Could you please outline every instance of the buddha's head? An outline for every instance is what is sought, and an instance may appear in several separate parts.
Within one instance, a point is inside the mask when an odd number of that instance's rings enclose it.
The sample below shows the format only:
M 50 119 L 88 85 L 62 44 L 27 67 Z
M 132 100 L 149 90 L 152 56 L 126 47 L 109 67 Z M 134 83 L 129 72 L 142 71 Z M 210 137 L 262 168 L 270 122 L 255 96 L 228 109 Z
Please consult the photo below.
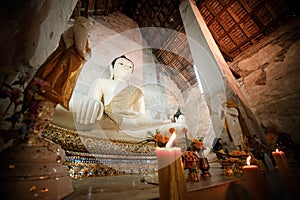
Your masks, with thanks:
M 116 80 L 122 80 L 129 81 L 129 79 L 130 79 L 134 69 L 134 65 L 132 61 L 124 56 L 122 56 L 118 57 L 112 61 L 110 68 L 111 78 L 111 79 Z
M 177 111 L 174 115 L 174 119 L 176 123 L 185 124 L 185 115 L 181 112 L 179 108 L 178 109 Z

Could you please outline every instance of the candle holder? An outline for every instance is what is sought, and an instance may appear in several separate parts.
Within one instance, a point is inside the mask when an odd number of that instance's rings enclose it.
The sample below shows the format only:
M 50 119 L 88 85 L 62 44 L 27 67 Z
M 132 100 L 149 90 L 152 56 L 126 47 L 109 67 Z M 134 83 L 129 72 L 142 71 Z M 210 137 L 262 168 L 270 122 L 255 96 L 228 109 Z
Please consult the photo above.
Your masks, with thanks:
M 233 163 L 229 160 L 220 160 L 219 162 L 222 166 L 223 170 L 223 174 L 227 176 L 233 176 L 234 174 L 234 172 L 232 168 Z
M 192 182 L 198 182 L 200 180 L 199 173 L 199 169 L 196 165 L 194 168 L 190 169 L 189 168 L 188 176 L 188 180 Z
M 199 164 L 200 166 L 199 158 L 196 153 L 197 152 L 191 151 L 185 151 L 183 154 L 183 161 L 184 169 L 188 169 L 188 177 L 187 177 L 189 181 L 196 182 L 200 180 L 199 173 Z
M 234 173 L 241 175 L 243 174 L 243 165 L 244 167 L 247 163 L 246 164 L 246 159 L 248 155 L 242 155 L 244 156 L 240 156 L 236 158 L 235 157 L 234 164 Z

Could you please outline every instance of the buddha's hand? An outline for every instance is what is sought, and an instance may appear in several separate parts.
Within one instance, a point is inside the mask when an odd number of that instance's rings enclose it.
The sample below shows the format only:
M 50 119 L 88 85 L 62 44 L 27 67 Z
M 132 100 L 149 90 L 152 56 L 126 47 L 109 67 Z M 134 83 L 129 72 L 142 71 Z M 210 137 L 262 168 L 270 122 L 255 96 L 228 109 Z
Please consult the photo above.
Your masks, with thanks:
M 98 99 L 82 98 L 78 106 L 78 109 L 76 113 L 76 123 L 85 124 L 85 125 L 92 124 L 99 120 L 101 120 L 103 113 L 104 108 L 103 103 L 99 100 Z

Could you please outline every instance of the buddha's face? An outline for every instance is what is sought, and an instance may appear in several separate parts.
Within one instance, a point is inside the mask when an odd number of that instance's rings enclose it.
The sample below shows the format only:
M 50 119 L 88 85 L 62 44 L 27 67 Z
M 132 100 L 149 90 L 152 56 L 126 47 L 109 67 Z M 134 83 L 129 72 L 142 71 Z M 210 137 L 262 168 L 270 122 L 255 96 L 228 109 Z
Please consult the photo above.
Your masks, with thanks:
M 114 66 L 112 69 L 112 74 L 114 78 L 114 80 L 126 80 L 126 81 L 130 79 L 133 72 L 133 67 L 134 69 L 133 63 L 129 60 L 125 58 L 119 58 L 115 61 Z
M 175 121 L 178 123 L 184 124 L 185 122 L 185 116 L 183 115 L 179 115 L 178 118 L 175 118 Z

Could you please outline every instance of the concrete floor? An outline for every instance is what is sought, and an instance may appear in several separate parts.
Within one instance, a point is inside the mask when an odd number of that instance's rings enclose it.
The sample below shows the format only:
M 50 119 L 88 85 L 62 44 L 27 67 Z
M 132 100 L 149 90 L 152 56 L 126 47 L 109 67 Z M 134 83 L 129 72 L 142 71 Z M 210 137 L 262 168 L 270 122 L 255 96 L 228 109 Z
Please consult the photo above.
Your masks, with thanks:
M 84 200 L 88 199 L 113 200 L 119 199 L 126 200 L 148 200 L 159 199 L 159 186 L 157 185 L 158 181 L 158 177 L 157 173 L 153 173 L 155 174 L 141 175 L 143 174 L 137 175 L 110 176 L 104 177 L 93 177 L 89 178 L 72 180 L 73 184 L 74 192 L 67 196 L 62 200 Z M 229 182 L 241 180 L 241 176 L 233 177 L 227 177 L 222 175 L 223 171 L 219 165 L 214 165 L 209 169 L 212 176 L 209 180 L 200 180 L 200 182 L 193 183 L 191 182 L 187 182 L 188 191 L 203 189 L 210 187 L 216 186 L 220 184 L 224 184 Z M 141 182 L 141 178 L 145 178 L 149 183 Z
M 96 177 L 79 180 L 73 180 L 74 192 L 68 196 L 63 199 L 66 200 L 85 200 L 89 199 L 106 200 L 114 200 L 118 199 L 127 200 L 153 199 L 158 198 L 159 189 L 157 185 L 145 184 L 140 181 L 142 175 L 125 175 L 123 176 Z
M 76 179 L 72 180 L 74 192 L 67 196 L 62 200 L 72 200 L 76 199 L 80 200 L 93 199 L 113 200 L 117 199 L 128 200 L 144 200 L 159 199 L 159 194 L 158 177 L 157 173 L 142 175 L 144 174 L 127 175 L 117 176 L 95 177 L 88 178 L 82 179 Z M 210 172 L 213 176 L 208 180 L 203 180 L 195 183 L 187 182 L 187 186 L 188 190 L 196 190 L 200 188 L 205 188 L 225 183 L 225 182 L 238 180 L 242 177 L 227 177 L 222 175 L 223 171 L 218 164 L 211 164 Z M 144 178 L 149 183 L 142 182 L 141 179 Z
M 114 200 L 118 199 L 125 200 L 150 200 L 159 199 L 159 186 L 151 183 L 158 183 L 158 179 L 157 174 L 140 175 L 134 174 L 136 175 L 109 176 L 103 177 L 93 177 L 89 178 L 72 180 L 74 192 L 62 199 L 65 200 L 88 200 L 92 199 L 103 200 Z M 228 188 L 226 189 L 215 189 L 223 187 L 226 184 L 230 185 L 229 188 L 233 185 L 237 185 L 241 186 L 245 180 L 245 178 L 241 176 L 233 176 L 229 177 L 223 175 L 223 170 L 217 165 L 212 164 L 210 170 L 212 177 L 208 180 L 203 180 L 195 183 L 187 182 L 187 188 L 189 192 L 199 191 L 198 195 L 211 196 L 210 200 L 228 199 Z M 294 200 L 290 196 L 286 187 L 282 181 L 279 173 L 275 171 L 276 172 L 269 172 L 264 175 L 267 186 L 267 193 L 269 193 L 270 200 L 277 199 Z M 238 194 L 238 198 L 244 195 L 243 191 L 237 191 L 238 186 L 235 190 Z M 140 180 L 144 177 L 151 184 L 146 184 Z M 225 193 L 220 196 L 215 196 L 217 191 Z M 229 198 L 230 199 L 236 199 L 236 195 L 232 194 L 234 196 Z M 252 199 L 245 196 L 243 199 Z

